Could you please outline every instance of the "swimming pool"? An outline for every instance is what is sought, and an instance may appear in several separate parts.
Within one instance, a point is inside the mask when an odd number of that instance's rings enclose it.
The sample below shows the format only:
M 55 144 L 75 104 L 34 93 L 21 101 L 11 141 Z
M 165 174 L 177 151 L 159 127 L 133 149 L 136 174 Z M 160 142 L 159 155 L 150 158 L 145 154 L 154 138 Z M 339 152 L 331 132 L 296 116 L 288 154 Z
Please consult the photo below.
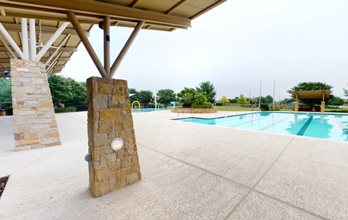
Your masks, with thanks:
M 191 117 L 179 119 L 175 119 L 187 122 L 211 125 L 223 127 L 238 128 L 248 130 L 269 132 L 311 137 L 344 141 L 348 141 L 348 114 L 331 114 L 309 113 L 292 113 L 270 112 L 259 112 L 255 113 L 251 113 L 219 117 L 206 119 L 206 118 Z

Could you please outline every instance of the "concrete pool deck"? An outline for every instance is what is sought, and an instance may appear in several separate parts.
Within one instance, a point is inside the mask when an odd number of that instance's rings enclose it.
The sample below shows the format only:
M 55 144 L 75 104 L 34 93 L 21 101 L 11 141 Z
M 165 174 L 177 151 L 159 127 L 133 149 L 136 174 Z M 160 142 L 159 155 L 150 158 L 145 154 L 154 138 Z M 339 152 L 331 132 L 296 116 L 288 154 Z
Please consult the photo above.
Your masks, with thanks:
M 174 118 L 192 116 L 188 114 L 164 112 L 133 113 L 142 174 L 142 181 L 99 198 L 93 198 L 88 191 L 88 169 L 84 157 L 87 152 L 87 112 L 56 114 L 62 145 L 55 147 L 15 152 L 12 131 L 12 117 L 0 117 L 0 176 L 10 175 L 10 179 L 0 200 L 0 219 L 348 219 L 348 144 L 317 139 L 239 130 L 170 120 Z M 232 114 L 230 111 L 207 115 L 213 117 Z

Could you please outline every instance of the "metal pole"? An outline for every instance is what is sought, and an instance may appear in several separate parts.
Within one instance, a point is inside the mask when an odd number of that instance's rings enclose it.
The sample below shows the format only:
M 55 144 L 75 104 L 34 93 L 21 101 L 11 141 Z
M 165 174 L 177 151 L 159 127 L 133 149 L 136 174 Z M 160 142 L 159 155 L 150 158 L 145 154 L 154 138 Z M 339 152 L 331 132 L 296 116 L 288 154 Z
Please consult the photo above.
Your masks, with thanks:
M 74 13 L 75 12 L 69 11 L 68 10 L 67 15 L 70 21 L 73 25 L 76 31 L 85 47 L 91 58 L 96 66 L 102 77 L 107 78 L 107 75 L 105 70 L 98 57 L 88 39 L 84 33 L 84 32 L 81 26 Z
M 274 77 L 274 81 L 273 94 L 273 110 L 275 106 L 275 94 L 276 84 L 276 80 Z
M 0 34 L 0 41 L 8 51 L 9 53 L 12 58 L 18 58 L 16 56 L 4 40 L 2 36 Z
M 58 38 L 69 24 L 69 22 L 64 22 L 57 30 L 52 36 L 46 43 L 42 49 L 39 52 L 36 57 L 36 62 L 39 62 L 40 60 L 52 45 Z
M 50 68 L 48 69 L 47 69 L 46 73 L 49 77 L 53 71 L 55 66 L 58 62 L 59 61 L 56 61 L 52 63 Z
M 70 38 L 71 34 L 68 34 L 67 37 L 66 35 L 62 41 L 55 50 L 52 54 L 47 60 L 45 63 L 45 65 L 48 65 L 52 58 L 56 56 L 56 55 L 64 44 L 65 44 L 68 39 Z
M 27 18 L 21 18 L 21 36 L 22 42 L 23 58 L 25 60 L 29 60 L 29 55 L 28 38 L 28 33 Z
M 30 59 L 31 61 L 35 61 L 36 55 L 36 34 L 35 23 L 35 19 L 29 19 L 29 28 L 30 34 L 29 32 L 30 38 Z
M 24 59 L 24 57 L 23 53 L 16 43 L 9 34 L 6 30 L 2 24 L 1 22 L 0 25 L 0 31 L 8 42 L 18 55 L 21 59 Z
M 58 59 L 62 54 L 64 52 L 60 52 L 54 59 L 51 63 L 47 69 L 48 70 L 51 68 L 53 68 L 54 64 Z
M 127 52 L 130 47 L 135 39 L 140 30 L 144 24 L 145 23 L 144 21 L 140 21 L 136 26 L 132 33 L 127 41 L 116 59 L 113 64 L 111 68 L 110 74 L 110 78 L 114 77 L 113 76 L 120 64 Z
M 261 106 L 261 92 L 262 86 L 262 82 L 260 79 L 260 90 L 259 103 L 259 109 Z
M 4 8 L 0 8 L 0 15 L 2 16 L 6 16 L 6 12 L 5 12 Z
M 104 44 L 104 68 L 106 73 L 109 78 L 111 78 L 110 75 L 110 17 L 106 16 L 103 21 L 104 39 L 103 38 Z

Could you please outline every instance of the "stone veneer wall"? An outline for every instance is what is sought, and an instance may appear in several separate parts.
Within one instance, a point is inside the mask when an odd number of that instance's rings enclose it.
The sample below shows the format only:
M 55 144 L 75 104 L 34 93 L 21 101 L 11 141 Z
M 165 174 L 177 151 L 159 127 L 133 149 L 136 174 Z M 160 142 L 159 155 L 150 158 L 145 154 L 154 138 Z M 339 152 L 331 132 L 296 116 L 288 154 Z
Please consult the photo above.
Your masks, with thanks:
M 89 162 L 89 187 L 93 196 L 100 196 L 122 187 L 136 182 L 141 179 L 141 175 L 132 117 L 127 84 L 126 80 L 118 80 L 95 77 L 92 77 L 87 80 L 88 106 L 88 136 L 89 152 L 91 159 Z M 117 137 L 122 138 L 125 143 L 124 147 L 118 152 L 113 152 L 110 147 L 111 141 Z
M 44 65 L 41 63 L 37 63 L 16 59 L 11 59 L 11 66 L 12 96 L 13 108 L 14 134 L 16 150 L 24 150 L 52 146 L 60 144 L 60 139 L 54 112 L 50 90 Z

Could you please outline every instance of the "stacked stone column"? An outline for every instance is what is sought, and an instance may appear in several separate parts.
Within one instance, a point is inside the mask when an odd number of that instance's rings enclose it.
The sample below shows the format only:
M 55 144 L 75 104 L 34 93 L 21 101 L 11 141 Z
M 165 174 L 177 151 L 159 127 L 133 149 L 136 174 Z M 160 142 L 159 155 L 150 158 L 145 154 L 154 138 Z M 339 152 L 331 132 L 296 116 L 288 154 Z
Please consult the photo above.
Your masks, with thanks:
M 92 194 L 97 197 L 125 186 L 136 182 L 141 179 L 140 167 L 138 157 L 130 103 L 129 100 L 127 82 L 123 80 L 118 80 L 95 77 L 92 77 L 87 80 L 88 104 L 88 139 L 90 160 L 89 163 L 89 187 Z M 122 138 L 125 144 L 121 150 L 115 152 L 109 147 L 114 138 Z
M 298 101 L 295 101 L 294 104 L 294 111 L 298 111 L 299 109 L 299 105 Z
M 325 112 L 325 101 L 321 101 L 321 103 L 320 108 L 321 112 Z
M 55 117 L 51 94 L 44 65 L 41 63 L 37 63 L 16 59 L 11 59 L 11 66 L 12 95 L 13 109 L 14 133 L 16 150 L 24 150 L 59 145 L 60 141 L 59 134 Z

